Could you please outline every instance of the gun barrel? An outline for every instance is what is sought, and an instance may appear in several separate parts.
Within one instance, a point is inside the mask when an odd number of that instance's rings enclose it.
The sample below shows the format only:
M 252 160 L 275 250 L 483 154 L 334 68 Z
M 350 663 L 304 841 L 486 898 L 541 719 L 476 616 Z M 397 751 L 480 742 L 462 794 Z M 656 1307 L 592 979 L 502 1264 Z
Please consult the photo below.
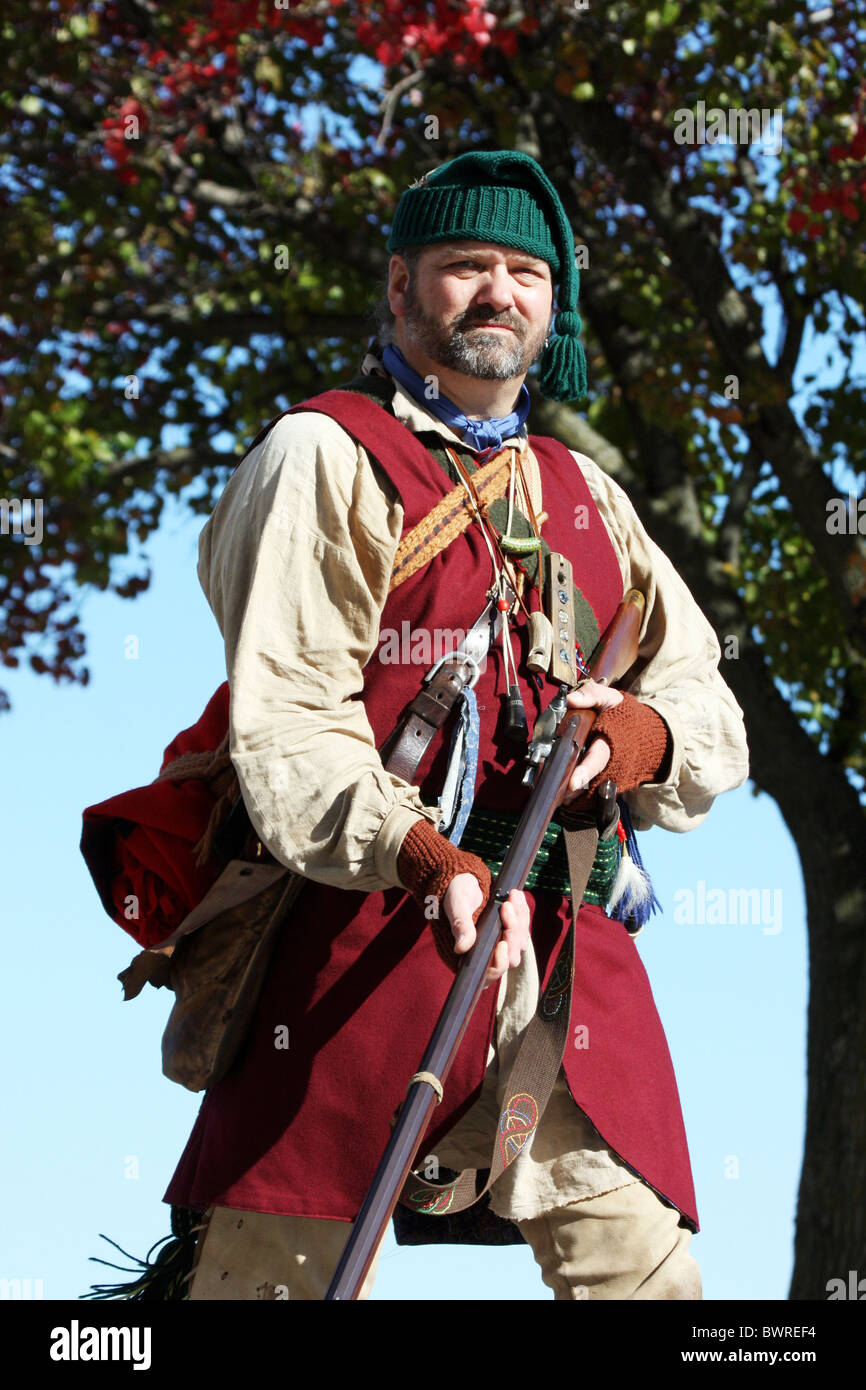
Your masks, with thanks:
M 553 746 L 538 775 L 503 864 L 491 888 L 490 898 L 476 924 L 476 943 L 462 962 L 417 1071 L 431 1073 L 443 1086 L 482 991 L 486 974 L 501 933 L 500 908 L 513 888 L 522 889 L 554 811 L 561 800 L 596 717 L 595 710 L 568 710 L 559 723 Z M 325 1297 L 326 1301 L 356 1299 L 406 1180 L 437 1099 L 437 1090 L 426 1080 L 417 1080 L 409 1086 L 405 1101 Z M 623 677 L 636 660 L 645 597 L 636 590 L 628 590 L 598 648 L 590 668 L 593 678 L 608 685 Z

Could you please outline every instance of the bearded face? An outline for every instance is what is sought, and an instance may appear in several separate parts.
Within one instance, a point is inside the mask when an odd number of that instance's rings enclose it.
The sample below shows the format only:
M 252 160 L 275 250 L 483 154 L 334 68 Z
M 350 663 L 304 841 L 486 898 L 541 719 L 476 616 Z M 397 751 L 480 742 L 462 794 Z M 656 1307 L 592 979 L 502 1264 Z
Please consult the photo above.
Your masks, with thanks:
M 515 305 L 500 310 L 477 295 L 463 308 L 437 313 L 429 309 L 422 300 L 423 278 L 416 265 L 411 273 L 405 293 L 404 308 L 407 336 L 436 363 L 456 371 L 487 380 L 505 380 L 524 375 L 542 353 L 553 318 L 552 312 L 546 312 L 542 321 L 524 316 Z

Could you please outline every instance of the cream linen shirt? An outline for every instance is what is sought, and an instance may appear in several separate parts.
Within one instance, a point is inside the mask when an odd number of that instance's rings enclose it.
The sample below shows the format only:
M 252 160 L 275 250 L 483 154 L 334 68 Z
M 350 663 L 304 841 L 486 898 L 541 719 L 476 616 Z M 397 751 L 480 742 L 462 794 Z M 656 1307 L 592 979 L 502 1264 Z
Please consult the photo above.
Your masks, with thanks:
M 231 692 L 230 747 L 247 809 L 258 836 L 278 861 L 310 879 L 342 888 L 372 892 L 400 885 L 395 862 L 404 836 L 421 815 L 439 827 L 440 811 L 420 801 L 419 788 L 384 770 L 362 699 L 364 666 L 374 653 L 404 513 L 396 491 L 379 465 L 335 421 L 317 412 L 283 417 L 234 472 L 200 536 L 198 576 L 224 639 Z M 630 693 L 656 709 L 670 729 L 673 747 L 669 777 L 626 794 L 636 825 L 684 831 L 702 823 L 716 795 L 742 783 L 749 772 L 742 713 L 718 671 L 720 651 L 715 635 L 668 558 L 649 538 L 623 490 L 588 457 L 573 452 L 610 535 L 622 572 L 623 588 L 636 587 L 647 596 L 636 678 Z M 516 1220 L 634 1181 L 569 1098 L 562 1070 L 531 1146 L 505 1171 L 494 1189 L 493 1210 Z M 497 1035 L 480 1099 L 440 1145 L 439 1160 L 448 1166 L 489 1166 L 506 1067 L 537 1005 L 538 973 L 531 945 L 519 967 L 508 971 L 500 984 Z M 393 398 L 394 416 L 414 431 L 435 429 L 451 445 L 463 440 L 398 385 Z M 361 371 L 385 373 L 379 358 L 367 352 Z M 526 425 L 507 442 L 526 449 Z

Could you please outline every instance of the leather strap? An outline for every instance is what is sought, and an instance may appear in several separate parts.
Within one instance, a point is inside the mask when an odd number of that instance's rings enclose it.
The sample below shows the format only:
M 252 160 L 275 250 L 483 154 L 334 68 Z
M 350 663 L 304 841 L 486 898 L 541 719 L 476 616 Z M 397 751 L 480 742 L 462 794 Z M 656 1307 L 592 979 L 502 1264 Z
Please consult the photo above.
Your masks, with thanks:
M 531 1141 L 552 1092 L 569 1035 L 575 948 L 575 921 L 598 846 L 598 827 L 591 825 L 578 830 L 564 830 L 572 890 L 572 922 L 556 963 L 504 1084 L 504 1099 L 489 1169 L 464 1169 L 456 1180 L 443 1186 L 411 1173 L 403 1187 L 400 1201 L 418 1211 L 432 1215 L 461 1212 L 478 1201 Z
M 543 498 L 540 469 L 538 461 L 532 448 L 527 442 L 527 447 L 521 461 L 522 468 L 525 470 L 527 486 L 527 499 L 535 514 L 535 518 L 540 526 L 543 515 Z
M 430 683 L 415 696 L 380 752 L 386 771 L 392 772 L 410 783 L 434 735 L 447 719 L 460 693 L 469 682 L 475 668 L 468 662 L 458 657 L 444 661 Z

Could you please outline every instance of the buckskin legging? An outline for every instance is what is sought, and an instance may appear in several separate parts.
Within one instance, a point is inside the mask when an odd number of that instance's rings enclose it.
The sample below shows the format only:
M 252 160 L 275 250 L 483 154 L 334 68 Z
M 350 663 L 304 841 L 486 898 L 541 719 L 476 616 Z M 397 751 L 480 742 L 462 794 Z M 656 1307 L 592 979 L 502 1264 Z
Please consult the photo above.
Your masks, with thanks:
M 646 1184 L 638 1178 L 620 1188 L 558 1208 L 542 1216 L 517 1223 L 556 1300 L 602 1299 L 613 1300 L 700 1300 L 701 1284 L 699 1269 L 689 1250 L 691 1234 L 679 1221 L 677 1210 L 663 1204 Z M 322 1300 L 352 1227 L 350 1223 L 212 1207 L 205 1216 L 190 1282 L 190 1300 Z M 376 1276 L 381 1245 L 359 1296 L 368 1299 Z

